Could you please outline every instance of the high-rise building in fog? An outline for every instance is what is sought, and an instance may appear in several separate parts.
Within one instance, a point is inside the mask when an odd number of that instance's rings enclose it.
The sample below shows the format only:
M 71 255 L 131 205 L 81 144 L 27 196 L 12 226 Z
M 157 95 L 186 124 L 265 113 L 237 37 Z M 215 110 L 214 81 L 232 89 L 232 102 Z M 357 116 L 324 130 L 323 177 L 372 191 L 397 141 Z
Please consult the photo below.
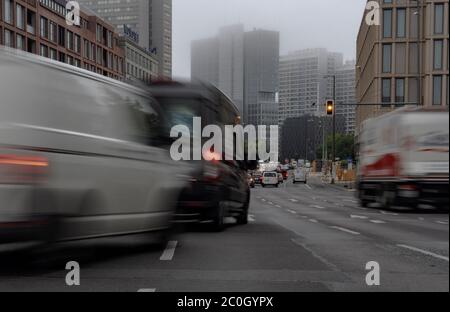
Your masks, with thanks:
M 356 74 L 355 61 L 347 61 L 343 66 L 336 69 L 336 114 L 343 116 L 345 121 L 345 132 L 348 134 L 353 134 L 355 131 L 356 115 L 356 91 L 355 84 Z
M 244 103 L 244 119 L 248 124 L 261 125 L 278 125 L 278 105 L 277 101 L 278 83 L 279 49 L 279 33 L 274 31 L 259 30 L 255 30 L 250 32 L 245 33 L 244 42 L 244 58 L 245 62 L 244 69 L 244 84 L 245 88 Z
M 234 25 L 221 28 L 217 37 L 193 41 L 191 49 L 191 78 L 200 80 L 214 84 L 232 99 L 240 111 L 246 124 L 270 125 L 277 124 L 278 108 L 276 97 L 278 89 L 279 32 L 256 30 L 245 33 L 243 25 Z
M 244 110 L 243 104 L 244 100 L 244 29 L 243 25 L 232 25 L 220 29 L 217 37 L 193 41 L 191 48 L 191 78 L 211 83 L 217 87 L 231 98 L 242 114 Z
M 328 52 L 326 49 L 308 49 L 290 53 L 280 58 L 279 73 L 280 80 L 279 109 L 279 123 L 281 126 L 287 118 L 298 117 L 308 114 L 312 115 L 320 113 L 325 110 L 325 103 L 327 99 L 332 99 L 333 95 L 333 79 L 325 77 L 328 75 L 334 75 L 337 69 L 343 66 L 343 55 L 339 53 Z
M 116 27 L 119 33 L 134 37 L 140 46 L 155 54 L 159 64 L 159 76 L 166 78 L 171 78 L 172 74 L 172 0 L 77 0 L 82 4 L 93 10 L 96 14 L 103 18 Z

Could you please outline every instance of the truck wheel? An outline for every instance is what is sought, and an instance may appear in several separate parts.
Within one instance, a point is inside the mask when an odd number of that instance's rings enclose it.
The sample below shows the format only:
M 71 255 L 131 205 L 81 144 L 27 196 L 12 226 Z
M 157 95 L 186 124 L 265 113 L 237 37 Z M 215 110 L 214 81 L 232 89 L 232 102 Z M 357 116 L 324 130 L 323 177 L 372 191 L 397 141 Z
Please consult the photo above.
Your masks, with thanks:
M 360 199 L 360 206 L 364 208 L 367 208 L 369 206 L 370 202 L 368 200 Z
M 391 209 L 395 201 L 395 192 L 384 190 L 384 192 L 383 190 L 379 199 L 379 204 L 385 209 Z

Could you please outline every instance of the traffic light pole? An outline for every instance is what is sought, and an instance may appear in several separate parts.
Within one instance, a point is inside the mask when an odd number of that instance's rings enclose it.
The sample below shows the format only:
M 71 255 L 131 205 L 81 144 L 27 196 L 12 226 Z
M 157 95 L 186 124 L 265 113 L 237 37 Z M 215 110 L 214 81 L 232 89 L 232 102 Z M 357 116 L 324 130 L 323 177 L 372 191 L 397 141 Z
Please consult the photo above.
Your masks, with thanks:
M 332 118 L 333 118 L 333 130 L 332 134 L 333 138 L 332 147 L 332 169 L 331 176 L 332 174 L 331 180 L 331 184 L 335 184 L 335 178 L 336 170 L 335 166 L 336 152 L 336 76 L 334 75 L 332 76 L 333 80 L 333 94 L 334 106 Z

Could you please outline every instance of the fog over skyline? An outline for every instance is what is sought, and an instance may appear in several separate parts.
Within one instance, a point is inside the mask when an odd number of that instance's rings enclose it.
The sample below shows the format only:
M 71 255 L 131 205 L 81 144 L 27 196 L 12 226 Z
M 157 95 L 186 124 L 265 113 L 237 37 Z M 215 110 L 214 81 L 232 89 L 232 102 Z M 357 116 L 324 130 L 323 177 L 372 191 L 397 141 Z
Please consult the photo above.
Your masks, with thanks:
M 345 60 L 355 59 L 356 47 L 356 38 L 367 0 L 173 0 L 173 67 L 174 77 L 190 78 L 190 45 L 192 40 L 206 38 L 216 35 L 220 27 L 240 23 L 244 25 L 246 30 L 260 28 L 280 31 L 280 54 L 283 55 L 295 50 L 324 47 L 332 51 L 343 53 Z

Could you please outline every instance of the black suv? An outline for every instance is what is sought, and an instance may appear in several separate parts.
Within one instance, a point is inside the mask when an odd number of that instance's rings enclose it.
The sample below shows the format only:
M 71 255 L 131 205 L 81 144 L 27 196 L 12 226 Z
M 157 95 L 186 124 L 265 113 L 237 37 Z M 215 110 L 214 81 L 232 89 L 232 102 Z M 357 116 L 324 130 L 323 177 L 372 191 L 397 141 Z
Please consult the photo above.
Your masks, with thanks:
M 247 224 L 250 198 L 250 189 L 248 184 L 247 171 L 255 169 L 257 162 L 244 161 L 200 160 L 187 162 L 191 169 L 189 186 L 182 192 L 175 218 L 175 223 L 203 223 L 211 225 L 213 229 L 219 231 L 224 229 L 224 218 L 229 217 L 236 217 L 238 224 Z M 185 125 L 192 131 L 194 117 L 202 117 L 202 127 L 209 125 L 234 125 L 240 121 L 239 112 L 231 100 L 216 88 L 202 84 L 184 83 L 169 81 L 154 83 L 150 88 L 152 95 L 157 99 L 166 115 L 168 123 L 168 132 L 173 125 Z M 217 157 L 214 159 L 224 159 L 224 157 Z

